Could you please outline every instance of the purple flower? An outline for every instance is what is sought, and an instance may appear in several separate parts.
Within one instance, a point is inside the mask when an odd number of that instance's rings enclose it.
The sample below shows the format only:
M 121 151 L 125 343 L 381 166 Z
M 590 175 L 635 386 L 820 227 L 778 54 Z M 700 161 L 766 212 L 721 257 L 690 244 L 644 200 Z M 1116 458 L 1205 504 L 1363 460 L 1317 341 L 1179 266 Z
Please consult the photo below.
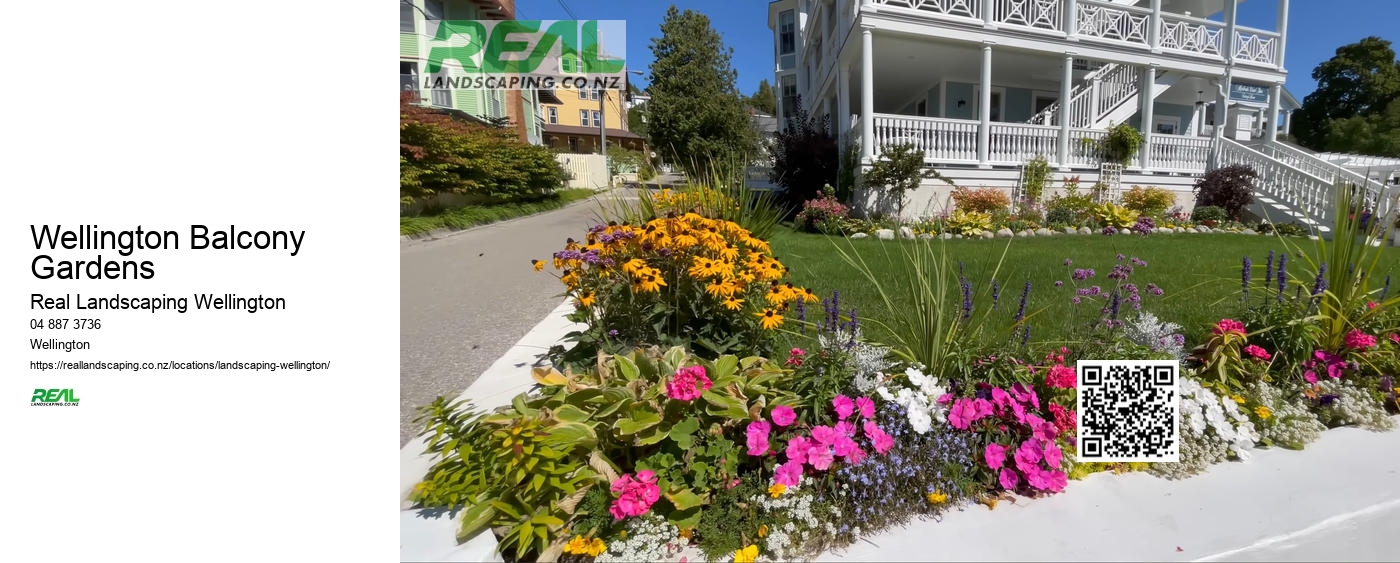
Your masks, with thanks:
M 1312 292 L 1312 295 L 1317 296 L 1327 289 L 1327 281 L 1325 276 L 1327 271 L 1327 266 L 1326 262 L 1320 263 L 1320 266 L 1315 281 Z
M 1160 296 L 1164 294 L 1164 291 L 1154 283 L 1148 283 L 1148 292 L 1152 295 L 1156 296 Z
M 1148 263 L 1136 257 L 1132 257 L 1130 260 L 1133 265 L 1140 267 L 1146 267 Z
M 993 304 L 992 308 L 996 309 L 999 301 L 1000 287 L 998 281 L 994 279 L 992 282 L 992 294 Z
M 1095 276 L 1096 274 L 1093 269 L 1075 269 L 1072 274 L 1072 280 L 1081 281 Z
M 1025 325 L 1023 328 L 1022 342 L 1021 343 L 1023 347 L 1027 346 L 1029 341 L 1030 335 L 1031 330 L 1029 325 Z
M 1286 289 L 1286 267 L 1288 256 L 1286 253 L 1281 253 L 1279 259 L 1277 273 L 1277 285 L 1278 289 L 1277 302 L 1282 303 L 1284 297 L 1284 293 Z
M 1379 298 L 1379 302 L 1384 302 L 1387 296 L 1390 287 L 1391 281 L 1390 275 L 1387 275 L 1382 291 Z
M 617 337 L 619 333 L 619 331 L 615 329 L 611 329 L 607 331 L 607 335 L 610 337 Z
M 971 284 L 960 274 L 960 285 L 963 299 L 962 310 L 962 319 L 965 321 L 970 319 L 973 309 Z M 960 268 L 961 270 L 961 261 Z
M 1072 260 L 1068 258 L 1066 258 L 1064 262 L 1064 265 L 1068 267 L 1069 266 L 1072 264 Z
M 1075 297 L 1073 298 L 1072 299 L 1072 303 L 1076 305 L 1080 304 L 1082 301 L 1080 297 Z
M 1055 287 L 1061 287 L 1063 284 L 1063 282 L 1059 280 L 1058 280 L 1054 282 Z
M 1112 226 L 1108 226 L 1102 230 L 1102 234 L 1107 235 L 1114 235 L 1118 232 L 1116 228 Z
M 804 299 L 798 298 L 796 301 L 796 310 L 798 317 L 798 321 L 800 329 L 805 336 L 805 310 Z
M 1270 250 L 1266 263 L 1266 278 L 1264 284 L 1266 289 L 1272 285 L 1273 267 L 1275 252 Z
M 1251 279 L 1252 261 L 1248 256 L 1244 256 L 1242 262 L 1242 288 L 1244 293 L 1244 297 L 1247 299 Z
M 1112 295 L 1112 299 L 1110 309 L 1110 319 L 1117 320 L 1119 314 L 1120 302 L 1120 294 L 1115 290 Z

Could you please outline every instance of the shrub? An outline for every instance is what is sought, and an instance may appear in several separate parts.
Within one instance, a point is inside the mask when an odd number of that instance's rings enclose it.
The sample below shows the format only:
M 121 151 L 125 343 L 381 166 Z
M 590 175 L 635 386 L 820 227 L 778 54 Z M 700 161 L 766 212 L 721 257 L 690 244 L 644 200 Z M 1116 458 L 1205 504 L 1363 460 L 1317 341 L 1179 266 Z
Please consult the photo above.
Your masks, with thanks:
M 647 161 L 644 153 L 618 145 L 608 146 L 609 173 L 614 175 L 631 172 L 637 172 L 640 180 L 642 170 Z
M 797 209 L 803 202 L 814 198 L 823 187 L 838 183 L 838 172 L 840 156 L 836 140 L 830 130 L 830 117 L 811 118 L 807 110 L 799 106 L 795 111 L 795 116 L 787 130 L 778 132 L 770 151 L 773 158 L 773 165 L 770 180 L 784 188 L 780 196 L 784 206 L 791 210 Z
M 1046 215 L 1046 222 L 1052 224 L 1059 224 L 1070 225 L 1076 222 L 1079 214 L 1075 210 L 1065 207 L 1056 207 L 1049 210 Z
M 417 105 L 409 94 L 401 98 L 400 164 L 401 205 L 440 194 L 464 194 L 486 202 L 515 202 L 541 199 L 552 194 L 566 179 L 565 171 L 548 148 L 520 142 L 512 130 L 465 122 L 442 111 Z
M 1209 171 L 1197 181 L 1193 190 L 1197 206 L 1214 206 L 1224 209 L 1228 219 L 1240 220 L 1243 209 L 1253 201 L 1253 181 L 1259 177 L 1254 169 L 1246 165 L 1238 164 Z
M 924 154 L 915 148 L 913 144 L 906 143 L 884 147 L 879 157 L 865 174 L 864 178 L 866 185 L 880 191 L 887 203 L 893 203 L 897 211 L 902 214 L 907 193 L 917 188 L 923 178 L 938 179 L 952 185 L 951 181 L 943 177 L 933 169 L 923 168 Z
M 957 209 L 964 210 L 971 212 L 990 213 L 1007 210 L 1010 204 L 1009 196 L 1003 191 L 995 188 L 981 188 L 974 190 L 963 187 L 958 187 L 951 193 Z
M 1080 214 L 1090 210 L 1095 204 L 1094 194 L 1090 192 L 1080 193 L 1079 188 L 1079 178 L 1076 176 L 1063 179 L 1065 193 L 1054 197 L 1047 203 L 1047 209 L 1051 212 L 1058 210 L 1063 210 L 1057 217 L 1065 218 L 1064 211 L 1068 211 L 1076 218 Z M 1047 214 L 1047 221 L 1052 221 Z M 1073 222 L 1072 219 L 1065 222 Z
M 849 209 L 837 200 L 827 185 L 825 190 L 817 192 L 818 198 L 804 202 L 802 211 L 796 216 L 796 223 L 799 229 L 808 232 L 820 232 L 828 234 L 840 233 L 840 220 L 848 216 Z
M 577 343 L 570 351 L 556 350 L 565 361 L 591 361 L 599 350 L 617 351 L 644 344 L 667 345 L 694 343 L 697 353 L 711 357 L 729 353 L 760 356 L 770 351 L 775 332 L 793 302 L 818 300 L 813 293 L 784 282 L 786 268 L 771 256 L 768 243 L 732 221 L 707 218 L 693 212 L 671 212 L 640 225 L 597 225 L 589 229 L 583 242 L 570 240 L 563 250 L 554 254 L 553 266 L 577 308 L 568 318 L 587 327 L 567 337 Z M 543 269 L 545 262 L 534 261 L 536 270 Z
M 1134 186 L 1122 196 L 1123 204 L 1128 208 L 1149 216 L 1158 216 L 1174 205 L 1176 197 L 1173 193 L 1165 189 L 1154 187 L 1143 188 L 1139 186 Z
M 1103 225 L 1113 227 L 1117 229 L 1125 229 L 1132 228 L 1137 222 L 1139 215 L 1137 211 L 1121 206 L 1115 204 L 1110 202 L 1095 206 L 1092 211 L 1094 215 Z
M 1228 219 L 1228 214 L 1226 210 L 1220 207 L 1207 205 L 1194 208 L 1190 219 L 1195 222 L 1214 221 L 1223 221 Z
M 991 230 L 993 226 L 992 215 L 989 213 L 957 209 L 949 218 L 946 223 L 947 228 L 951 233 L 967 236 L 981 236 L 983 232 Z

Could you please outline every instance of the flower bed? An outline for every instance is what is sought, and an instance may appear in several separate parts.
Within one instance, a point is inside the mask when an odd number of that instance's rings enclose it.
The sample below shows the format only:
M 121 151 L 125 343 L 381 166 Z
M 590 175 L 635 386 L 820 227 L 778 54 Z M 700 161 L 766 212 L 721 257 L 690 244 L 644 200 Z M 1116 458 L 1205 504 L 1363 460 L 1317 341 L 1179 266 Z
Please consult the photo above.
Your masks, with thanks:
M 1239 317 L 1217 321 L 1200 342 L 1186 342 L 1178 327 L 1149 313 L 1161 288 L 1133 277 L 1147 262 L 1123 255 L 1105 275 L 1065 261 L 1068 298 L 1077 301 L 1075 344 L 1037 342 L 1029 332 L 1026 282 L 1008 327 L 989 325 L 985 311 L 999 307 L 1000 286 L 988 297 L 973 294 L 961 266 L 938 261 L 929 245 L 911 245 L 908 277 L 917 293 L 912 306 L 878 321 L 900 329 L 891 343 L 863 338 L 863 320 L 834 293 L 826 299 L 786 281 L 786 269 L 761 241 L 736 225 L 683 209 L 638 225 L 604 224 L 588 231 L 583 242 L 568 242 L 553 264 L 586 329 L 570 336 L 571 348 L 556 350 L 556 369 L 535 369 L 536 389 L 489 413 L 441 400 L 423 410 L 430 452 L 441 457 L 411 495 L 418 507 L 462 507 L 463 535 L 492 528 L 509 560 L 664 560 L 687 553 L 713 560 L 786 560 L 840 547 L 887 528 L 978 502 L 994 508 L 1001 499 L 1061 494 L 1092 471 L 1145 471 L 1170 479 L 1193 476 L 1216 462 L 1245 461 L 1257 447 L 1301 448 L 1332 426 L 1390 429 L 1398 407 L 1394 378 L 1400 371 L 1400 303 L 1366 245 L 1268 256 L 1261 281 L 1251 260 L 1241 263 Z M 1077 460 L 1076 360 L 1182 360 L 1180 462 L 1097 464 Z M 999 330 L 1006 338 L 990 345 L 978 335 Z M 879 291 L 896 281 L 870 276 Z

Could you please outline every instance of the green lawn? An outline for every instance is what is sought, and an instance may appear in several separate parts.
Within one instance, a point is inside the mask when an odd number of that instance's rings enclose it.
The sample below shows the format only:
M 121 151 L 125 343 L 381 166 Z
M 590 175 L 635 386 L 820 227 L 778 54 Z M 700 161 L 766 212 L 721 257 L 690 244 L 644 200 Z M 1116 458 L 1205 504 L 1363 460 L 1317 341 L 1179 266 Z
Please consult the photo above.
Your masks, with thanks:
M 1127 281 L 1138 285 L 1144 310 L 1183 326 L 1189 342 L 1200 342 L 1210 323 L 1241 313 L 1241 258 L 1248 256 L 1253 260 L 1251 302 L 1274 296 L 1263 287 L 1264 265 L 1270 250 L 1284 251 L 1284 242 L 1277 237 L 1230 234 L 1191 234 L 1138 236 L 1068 235 L 994 240 L 902 241 L 857 240 L 800 233 L 781 227 L 771 241 L 774 254 L 789 269 L 793 282 L 826 296 L 839 289 L 843 313 L 856 306 L 859 318 L 887 318 L 887 311 L 874 287 L 843 259 L 836 246 L 858 252 L 881 278 L 898 285 L 905 279 L 902 247 L 923 244 L 944 245 L 952 262 L 961 260 L 975 293 L 975 315 L 984 314 L 992 305 L 991 275 L 1004 250 L 1006 256 L 997 277 L 1002 287 L 996 309 L 991 312 L 987 327 L 1004 330 L 1012 324 L 1026 280 L 1032 283 L 1027 309 L 1034 342 L 1044 343 L 1067 340 L 1072 325 L 1097 319 L 1101 304 L 1071 304 L 1075 293 L 1070 274 L 1071 268 L 1093 268 L 1097 276 L 1081 283 L 1081 287 L 1115 285 L 1108 277 L 1119 253 L 1145 261 L 1147 267 L 1137 267 Z M 1387 273 L 1396 274 L 1396 290 L 1400 292 L 1400 248 L 1386 248 L 1375 276 L 1377 286 Z M 1290 256 L 1288 270 L 1292 277 L 1314 275 L 1305 261 Z M 1303 238 L 1288 238 L 1290 244 L 1311 253 L 1316 242 Z M 878 341 L 886 339 L 879 328 L 866 323 L 867 336 Z M 1148 282 L 1158 284 L 1165 292 L 1160 298 L 1147 295 Z M 809 320 L 819 318 L 820 305 L 814 305 L 818 313 L 809 313 Z M 1131 305 L 1123 303 L 1124 317 L 1131 315 Z M 904 291 L 895 291 L 897 308 Z M 987 338 L 1005 338 L 1008 332 Z
M 445 210 L 438 214 L 413 217 L 401 217 L 401 236 L 420 234 L 443 228 L 456 229 L 465 229 L 481 225 L 539 213 L 560 208 L 572 202 L 593 197 L 597 192 L 591 189 L 566 189 L 555 192 L 555 197 L 534 202 L 488 205 L 475 205 Z

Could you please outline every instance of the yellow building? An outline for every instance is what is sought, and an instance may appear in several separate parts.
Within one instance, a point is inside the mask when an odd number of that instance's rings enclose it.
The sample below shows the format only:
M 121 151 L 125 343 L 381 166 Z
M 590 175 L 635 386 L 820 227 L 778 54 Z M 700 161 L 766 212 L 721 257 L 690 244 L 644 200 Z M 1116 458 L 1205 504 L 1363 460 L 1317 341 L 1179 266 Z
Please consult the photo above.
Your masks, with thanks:
M 557 89 L 554 94 L 561 104 L 542 103 L 544 144 L 550 147 L 583 154 L 599 152 L 600 132 L 606 125 L 606 141 L 609 147 L 620 145 L 633 150 L 645 150 L 642 137 L 628 130 L 626 109 L 627 105 L 626 94 L 622 90 L 576 89 Z

